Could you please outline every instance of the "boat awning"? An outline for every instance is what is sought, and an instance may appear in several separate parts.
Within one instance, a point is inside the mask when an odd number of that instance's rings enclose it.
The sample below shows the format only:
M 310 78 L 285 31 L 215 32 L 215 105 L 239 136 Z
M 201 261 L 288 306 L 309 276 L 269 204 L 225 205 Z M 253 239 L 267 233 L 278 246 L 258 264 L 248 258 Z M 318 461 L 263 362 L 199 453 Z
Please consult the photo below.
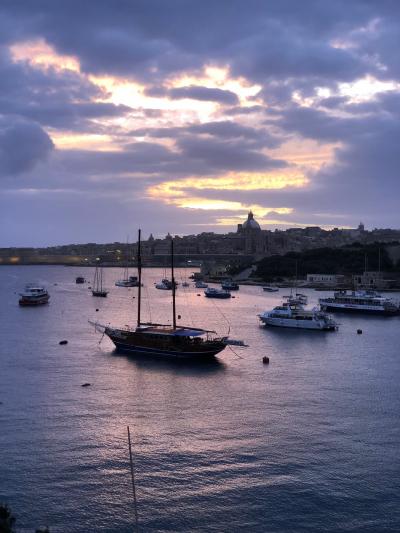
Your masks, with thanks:
M 178 336 L 199 336 L 204 334 L 205 332 L 204 330 L 192 329 L 179 329 L 171 333 L 171 335 Z

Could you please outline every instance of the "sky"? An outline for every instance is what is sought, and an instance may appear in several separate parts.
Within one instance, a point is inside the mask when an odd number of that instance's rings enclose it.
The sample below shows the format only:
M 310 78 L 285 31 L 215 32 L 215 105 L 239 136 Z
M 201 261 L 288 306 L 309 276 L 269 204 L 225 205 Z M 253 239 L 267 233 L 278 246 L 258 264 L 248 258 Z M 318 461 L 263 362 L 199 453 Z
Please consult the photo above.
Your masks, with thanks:
M 350 228 L 363 221 L 367 228 L 400 228 L 399 204 L 400 194 L 400 1 L 394 0 L 119 0 L 2 0 L 0 4 L 0 246 L 40 246 L 73 243 L 135 240 L 139 226 L 145 236 L 186 235 L 208 231 L 231 232 L 251 208 L 263 229 L 311 226 Z

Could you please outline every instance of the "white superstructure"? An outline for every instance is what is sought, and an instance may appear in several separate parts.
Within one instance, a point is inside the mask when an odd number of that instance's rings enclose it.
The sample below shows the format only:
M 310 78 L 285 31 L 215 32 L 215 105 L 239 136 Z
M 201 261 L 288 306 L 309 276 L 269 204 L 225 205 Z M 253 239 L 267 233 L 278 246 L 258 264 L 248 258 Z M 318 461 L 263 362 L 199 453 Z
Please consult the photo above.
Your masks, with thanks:
M 400 313 L 400 309 L 398 304 L 374 291 L 339 291 L 334 293 L 334 297 L 328 297 L 320 298 L 319 301 L 322 309 L 327 310 L 347 312 L 356 312 L 386 315 L 394 315 Z
M 270 311 L 266 311 L 258 316 L 263 324 L 267 326 L 285 327 L 290 328 L 301 329 L 333 331 L 338 329 L 338 325 L 330 315 L 316 308 L 309 310 L 305 310 L 303 306 L 297 303 L 286 302 L 281 305 L 276 307 Z

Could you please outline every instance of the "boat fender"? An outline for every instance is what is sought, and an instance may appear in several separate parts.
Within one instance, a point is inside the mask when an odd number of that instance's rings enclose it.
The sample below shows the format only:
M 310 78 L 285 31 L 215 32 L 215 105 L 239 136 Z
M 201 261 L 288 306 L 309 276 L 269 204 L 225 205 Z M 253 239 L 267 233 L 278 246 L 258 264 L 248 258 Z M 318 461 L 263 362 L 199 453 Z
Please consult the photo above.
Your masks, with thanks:
M 357 329 L 357 334 L 362 334 L 362 329 Z
M 270 357 L 264 356 L 262 360 L 263 364 L 269 364 L 270 361 L 269 358 Z
M 59 343 L 59 345 L 64 345 L 68 344 L 68 341 L 66 340 L 61 340 Z
M 88 387 L 92 385 L 89 383 L 85 383 L 80 386 L 84 387 Z

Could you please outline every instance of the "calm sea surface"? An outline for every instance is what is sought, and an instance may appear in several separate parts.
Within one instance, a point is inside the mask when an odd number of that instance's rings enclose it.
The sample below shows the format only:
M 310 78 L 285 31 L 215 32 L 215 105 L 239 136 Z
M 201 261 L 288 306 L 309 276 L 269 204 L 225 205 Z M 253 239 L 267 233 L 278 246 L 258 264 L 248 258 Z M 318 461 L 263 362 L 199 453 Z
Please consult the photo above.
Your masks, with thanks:
M 221 532 L 400 532 L 400 317 L 387 318 L 339 315 L 340 331 L 331 333 L 260 329 L 256 314 L 277 304 L 287 289 L 275 294 L 263 293 L 260 287 L 242 287 L 230 301 L 207 300 L 199 289 L 177 289 L 177 308 L 182 324 L 210 328 L 248 342 L 249 348 L 226 349 L 214 364 L 196 365 L 115 355 L 111 341 L 95 332 L 88 319 L 122 326 L 135 320 L 137 289 L 116 288 L 113 283 L 123 273 L 115 269 L 105 269 L 106 285 L 111 289 L 107 299 L 92 298 L 87 285 L 75 285 L 76 275 L 92 276 L 92 270 L 63 267 L 0 267 L 0 501 L 8 502 L 16 516 L 19 531 L 33 532 L 36 527 L 49 525 L 51 532 L 132 532 L 134 516 L 126 428 L 132 427 L 140 531 Z M 155 290 L 153 283 L 162 277 L 163 270 L 144 270 L 143 318 L 163 322 L 171 319 L 170 292 Z M 19 308 L 18 293 L 27 281 L 45 283 L 51 294 L 50 305 L 39 308 Z M 304 289 L 313 305 L 322 293 Z M 265 354 L 271 358 L 269 367 L 260 362 Z M 183 270 L 177 273 L 179 282 L 185 274 Z M 67 338 L 67 346 L 57 344 Z

